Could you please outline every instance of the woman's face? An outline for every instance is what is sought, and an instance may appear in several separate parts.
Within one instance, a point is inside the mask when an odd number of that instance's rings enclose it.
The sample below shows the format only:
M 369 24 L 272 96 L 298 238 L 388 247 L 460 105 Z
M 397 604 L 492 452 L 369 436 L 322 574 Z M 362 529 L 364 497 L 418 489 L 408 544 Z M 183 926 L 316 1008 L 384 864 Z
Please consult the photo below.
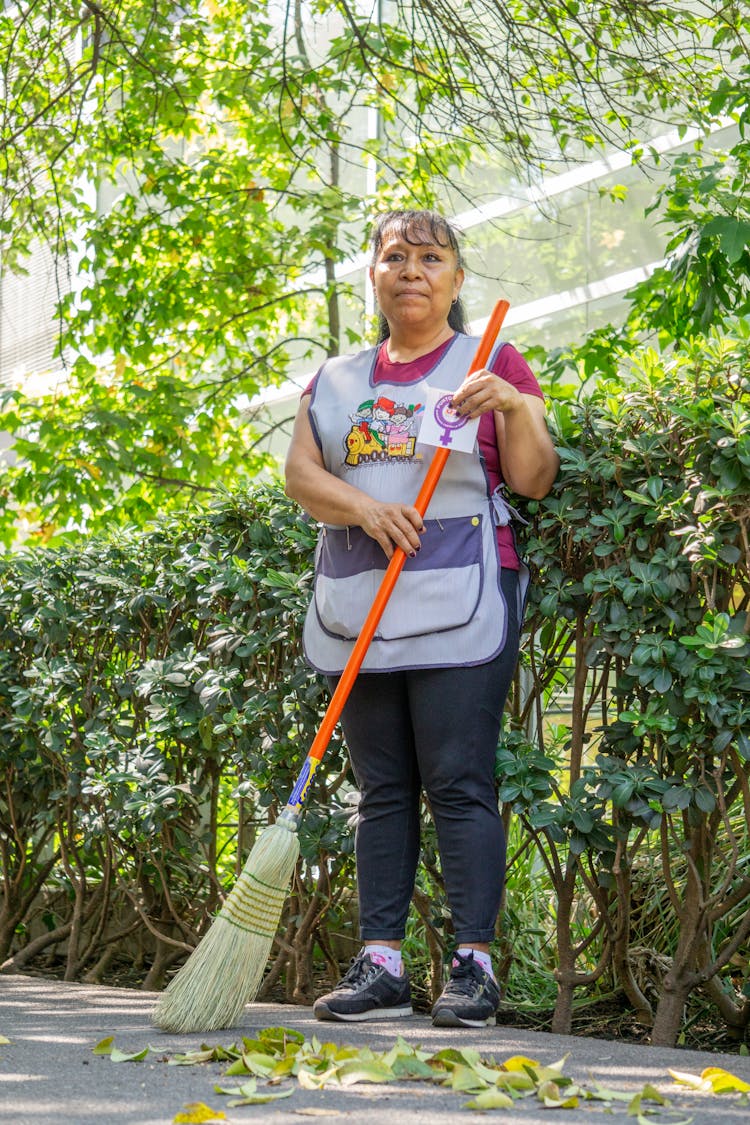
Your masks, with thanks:
M 387 227 L 376 259 L 370 270 L 370 275 L 380 310 L 388 322 L 392 332 L 394 327 L 407 330 L 411 326 L 422 328 L 433 326 L 437 329 L 446 324 L 452 302 L 457 298 L 464 278 L 463 270 L 458 267 L 456 256 L 451 248 L 434 242 L 428 230 L 416 229 L 408 232 L 412 241 L 406 241 L 395 228 L 390 231 Z

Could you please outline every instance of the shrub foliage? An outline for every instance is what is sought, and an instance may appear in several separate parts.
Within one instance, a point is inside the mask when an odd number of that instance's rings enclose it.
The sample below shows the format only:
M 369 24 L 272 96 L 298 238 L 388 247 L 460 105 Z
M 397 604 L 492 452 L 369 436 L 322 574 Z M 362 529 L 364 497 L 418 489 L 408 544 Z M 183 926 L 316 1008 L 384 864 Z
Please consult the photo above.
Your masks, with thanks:
M 664 356 L 648 349 L 637 353 L 623 379 L 606 381 L 574 404 L 555 407 L 562 469 L 557 492 L 540 506 L 528 552 L 539 573 L 527 651 L 535 687 L 516 708 L 522 722 L 500 755 L 501 797 L 512 804 L 538 847 L 555 890 L 558 1000 L 553 1026 L 570 1029 L 573 990 L 609 974 L 622 987 L 657 1042 L 676 1041 L 688 995 L 698 987 L 706 988 L 732 1027 L 746 1027 L 750 1011 L 741 952 L 750 935 L 750 880 L 747 865 L 750 819 L 750 392 L 747 332 L 741 324 L 736 335 L 705 340 Z M 665 889 L 663 932 L 664 971 L 653 1001 L 638 981 L 633 946 L 640 944 L 637 914 L 644 879 Z M 569 719 L 561 747 L 541 720 L 544 702 L 562 677 L 569 690 Z M 585 927 L 580 926 L 581 902 L 587 903 Z M 550 769 L 556 746 L 565 753 Z
M 227 496 L 206 514 L 106 542 L 94 540 L 59 550 L 21 554 L 3 559 L 0 607 L 4 787 L 0 805 L 3 882 L 0 952 L 10 968 L 22 967 L 51 946 L 65 940 L 67 978 L 100 974 L 127 937 L 149 964 L 145 984 L 159 984 L 168 965 L 196 942 L 254 840 L 288 796 L 322 707 L 322 685 L 307 673 L 300 655 L 300 628 L 309 579 L 313 531 L 278 491 L 259 489 Z M 303 977 L 322 908 L 331 909 L 344 891 L 352 847 L 328 812 L 343 781 L 341 744 L 333 742 L 301 832 L 302 857 L 286 924 L 283 959 L 300 957 L 300 978 L 290 975 L 290 989 L 310 990 Z

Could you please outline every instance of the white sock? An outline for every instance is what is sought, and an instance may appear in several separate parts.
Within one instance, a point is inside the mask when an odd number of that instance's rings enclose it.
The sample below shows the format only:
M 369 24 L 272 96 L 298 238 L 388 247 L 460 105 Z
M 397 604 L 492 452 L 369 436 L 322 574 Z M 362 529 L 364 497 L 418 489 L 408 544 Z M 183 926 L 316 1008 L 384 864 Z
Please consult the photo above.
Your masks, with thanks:
M 364 952 L 369 955 L 374 964 L 384 967 L 391 975 L 398 976 L 403 974 L 402 954 L 400 950 L 393 949 L 387 946 L 374 943 L 365 943 Z
M 457 953 L 466 958 L 469 954 L 473 954 L 474 962 L 479 965 L 494 981 L 495 977 L 493 970 L 491 959 L 489 954 L 478 950 L 465 947 L 457 949 Z

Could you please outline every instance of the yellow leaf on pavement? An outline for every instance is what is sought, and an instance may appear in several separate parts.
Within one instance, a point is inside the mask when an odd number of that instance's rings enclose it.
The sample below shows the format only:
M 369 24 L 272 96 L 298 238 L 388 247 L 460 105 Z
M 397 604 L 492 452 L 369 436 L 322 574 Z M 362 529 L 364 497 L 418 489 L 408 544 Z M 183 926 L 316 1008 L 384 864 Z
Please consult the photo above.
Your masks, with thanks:
M 701 1079 L 710 1082 L 713 1091 L 718 1094 L 723 1093 L 736 1092 L 745 1093 L 750 1092 L 750 1083 L 720 1068 L 710 1067 L 703 1070 L 701 1074 Z
M 194 1102 L 185 1104 L 184 1110 L 177 1113 L 172 1121 L 177 1125 L 200 1125 L 205 1122 L 226 1120 L 226 1116 L 224 1112 L 219 1110 L 213 1110 L 203 1102 Z
M 524 1071 L 528 1068 L 536 1069 L 541 1065 L 539 1061 L 522 1056 L 513 1056 L 506 1060 L 501 1064 L 503 1069 L 511 1072 L 520 1071 Z

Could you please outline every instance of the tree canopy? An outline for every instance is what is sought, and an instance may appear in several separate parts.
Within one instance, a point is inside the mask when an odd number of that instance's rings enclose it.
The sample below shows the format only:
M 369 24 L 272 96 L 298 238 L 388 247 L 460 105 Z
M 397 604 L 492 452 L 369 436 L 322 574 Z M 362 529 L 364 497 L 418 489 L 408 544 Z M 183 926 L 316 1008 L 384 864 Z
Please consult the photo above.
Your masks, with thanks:
M 1 469 L 7 502 L 0 533 L 8 543 L 21 516 L 41 542 L 122 522 L 137 522 L 264 466 L 249 405 L 260 390 L 287 377 L 293 361 L 310 363 L 357 341 L 364 325 L 362 295 L 337 278 L 336 266 L 361 250 L 370 213 L 395 205 L 479 202 L 499 179 L 532 183 L 543 173 L 612 142 L 642 154 L 657 121 L 707 124 L 722 112 L 741 112 L 730 76 L 741 72 L 747 21 L 739 6 L 698 3 L 685 10 L 666 3 L 482 0 L 458 12 L 444 0 L 386 0 L 367 11 L 344 0 L 191 0 L 169 5 L 153 0 L 104 1 L 33 0 L 8 7 L 0 18 L 0 55 L 5 96 L 0 114 L 0 251 L 4 270 L 21 270 L 34 246 L 45 242 L 72 283 L 61 286 L 59 351 L 66 378 L 47 396 L 32 398 L 18 388 L 6 396 L 0 427 L 14 436 L 17 460 Z M 736 265 L 736 229 L 714 224 L 707 229 Z

